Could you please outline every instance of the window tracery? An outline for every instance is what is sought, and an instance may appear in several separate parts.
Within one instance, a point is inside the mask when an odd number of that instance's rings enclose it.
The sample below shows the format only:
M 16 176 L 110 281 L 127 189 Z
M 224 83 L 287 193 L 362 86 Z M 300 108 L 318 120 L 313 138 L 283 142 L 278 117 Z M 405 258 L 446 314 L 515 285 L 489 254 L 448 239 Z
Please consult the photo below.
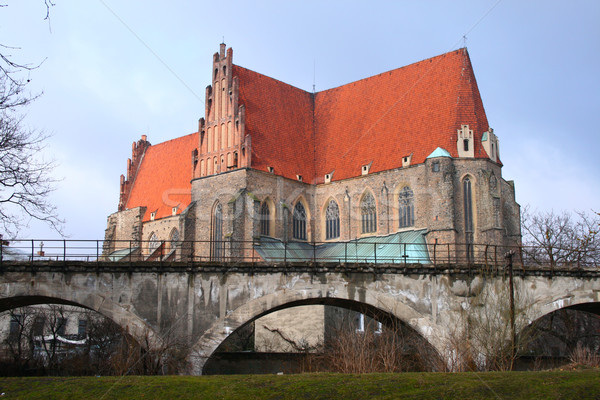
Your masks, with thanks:
M 376 232 L 377 228 L 376 204 L 373 195 L 369 192 L 363 196 L 360 206 L 361 210 L 362 224 L 362 233 L 369 233 Z
M 333 199 L 329 201 L 326 211 L 326 240 L 337 238 L 340 236 L 340 226 L 339 207 L 337 203 Z

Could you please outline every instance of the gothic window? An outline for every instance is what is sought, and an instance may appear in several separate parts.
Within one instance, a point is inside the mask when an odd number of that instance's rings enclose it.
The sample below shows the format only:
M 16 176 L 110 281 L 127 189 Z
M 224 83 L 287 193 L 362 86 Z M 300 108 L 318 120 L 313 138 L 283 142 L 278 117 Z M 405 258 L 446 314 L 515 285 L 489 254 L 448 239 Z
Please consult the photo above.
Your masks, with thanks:
M 463 181 L 463 195 L 464 207 L 465 229 L 465 234 L 466 252 L 467 262 L 472 263 L 474 259 L 473 234 L 473 226 L 474 228 L 473 217 L 472 187 L 470 178 L 466 177 Z
M 261 235 L 266 236 L 271 236 L 270 227 L 270 222 L 271 218 L 270 213 L 270 209 L 266 201 L 262 203 L 260 211 L 260 231 Z
M 490 177 L 489 182 L 490 191 L 495 191 L 497 187 L 497 179 L 493 173 Z
M 217 204 L 214 209 L 212 221 L 212 228 L 211 259 L 214 261 L 221 261 L 224 256 L 223 227 L 223 221 L 222 208 L 221 204 Z
M 362 223 L 362 233 L 369 233 L 376 232 L 377 226 L 376 205 L 375 200 L 372 194 L 369 191 L 363 198 L 360 203 Z
M 151 254 L 158 248 L 160 244 L 157 237 L 156 233 L 152 232 L 149 238 L 148 246 L 149 254 Z
M 493 199 L 494 217 L 494 221 L 495 227 L 499 227 L 501 226 L 500 221 L 500 200 L 499 198 L 495 198 Z
M 404 228 L 409 227 L 414 225 L 414 198 L 413 191 L 407 186 L 400 191 L 399 196 L 399 228 Z
M 464 208 L 465 228 L 465 232 L 469 233 L 473 233 L 473 221 L 472 198 L 472 194 L 471 181 L 469 177 L 466 177 L 463 181 L 463 190 Z
M 468 139 L 464 139 L 463 141 L 464 149 L 465 152 L 469 151 L 469 141 Z
M 299 200 L 294 207 L 293 218 L 293 239 L 306 240 L 307 237 L 306 232 L 306 226 L 307 218 L 306 211 L 302 203 Z
M 170 243 L 171 249 L 174 248 L 179 241 L 179 231 L 175 228 L 172 229 L 170 236 Z
M 337 238 L 340 236 L 340 224 L 339 209 L 338 205 L 334 200 L 330 200 L 326 210 L 326 240 Z

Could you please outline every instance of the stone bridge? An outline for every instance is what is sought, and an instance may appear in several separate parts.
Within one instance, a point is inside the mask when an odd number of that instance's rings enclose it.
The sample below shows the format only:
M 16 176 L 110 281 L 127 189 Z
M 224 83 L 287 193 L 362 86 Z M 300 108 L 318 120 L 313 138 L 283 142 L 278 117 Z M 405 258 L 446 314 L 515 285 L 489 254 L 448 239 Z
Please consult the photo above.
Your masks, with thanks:
M 273 311 L 301 305 L 316 304 L 332 305 L 361 311 L 379 319 L 396 318 L 411 327 L 443 357 L 445 339 L 458 323 L 461 312 L 469 301 L 482 293 L 492 294 L 488 299 L 506 296 L 508 285 L 507 270 L 489 270 L 484 267 L 362 264 L 343 265 L 331 264 L 262 265 L 247 263 L 225 264 L 151 263 L 67 262 L 3 263 L 0 273 L 0 312 L 19 306 L 49 303 L 73 305 L 94 310 L 114 321 L 135 337 L 148 336 L 155 345 L 169 335 L 183 335 L 191 341 L 193 350 L 190 356 L 192 374 L 201 374 L 204 364 L 223 341 L 239 327 Z M 516 268 L 514 274 L 516 300 L 527 303 L 531 321 L 564 307 L 584 309 L 600 314 L 600 270 L 556 269 L 552 270 Z M 492 300 L 483 307 L 494 307 Z

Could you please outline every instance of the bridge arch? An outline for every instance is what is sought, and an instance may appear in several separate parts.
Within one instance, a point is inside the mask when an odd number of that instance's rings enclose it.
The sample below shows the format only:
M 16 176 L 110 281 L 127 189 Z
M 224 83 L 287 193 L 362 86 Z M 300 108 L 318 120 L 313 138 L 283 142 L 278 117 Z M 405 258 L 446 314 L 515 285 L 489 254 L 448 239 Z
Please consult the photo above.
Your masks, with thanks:
M 592 312 L 600 315 L 600 280 L 589 280 L 569 278 L 575 281 L 566 286 L 565 278 L 556 278 L 548 280 L 542 280 L 538 279 L 527 285 L 528 281 L 525 281 L 525 289 L 531 293 L 531 301 L 526 305 L 530 310 L 528 317 L 532 322 L 537 320 L 548 314 L 561 309 L 568 308 L 578 309 L 588 311 L 592 308 Z
M 412 329 L 430 345 L 439 355 L 443 353 L 443 344 L 444 330 L 432 322 L 430 317 L 419 312 L 397 297 L 393 296 L 368 288 L 363 289 L 359 301 L 344 294 L 324 292 L 320 289 L 301 289 L 295 290 L 283 289 L 252 300 L 229 312 L 227 316 L 214 322 L 195 343 L 190 354 L 190 360 L 192 367 L 191 374 L 200 375 L 205 364 L 212 355 L 228 336 L 242 326 L 270 313 L 295 306 L 319 304 L 337 306 L 361 312 L 365 307 L 371 310 L 373 316 L 385 318 L 389 316 L 402 322 Z
M 109 297 L 97 291 L 92 291 L 88 288 L 73 285 L 69 285 L 69 291 L 62 285 L 60 290 L 45 284 L 33 284 L 28 281 L 24 282 L 0 282 L 0 313 L 19 307 L 46 304 L 58 304 L 74 306 L 94 311 L 111 320 L 119 326 L 130 335 L 137 340 L 147 337 L 150 346 L 158 346 L 161 341 L 160 337 L 152 327 L 144 320 L 126 308 L 115 302 Z

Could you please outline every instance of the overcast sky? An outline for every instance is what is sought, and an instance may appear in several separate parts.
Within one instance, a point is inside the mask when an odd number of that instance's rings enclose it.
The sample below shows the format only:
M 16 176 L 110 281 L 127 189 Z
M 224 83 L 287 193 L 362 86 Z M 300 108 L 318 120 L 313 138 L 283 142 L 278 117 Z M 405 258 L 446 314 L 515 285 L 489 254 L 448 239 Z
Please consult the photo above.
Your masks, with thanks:
M 600 210 L 600 0 L 537 1 L 495 0 L 459 1 L 266 1 L 258 2 L 170 0 L 54 0 L 49 22 L 44 20 L 46 12 L 43 0 L 7 0 L 8 7 L 0 8 L 0 43 L 22 49 L 9 51 L 17 62 L 44 63 L 29 74 L 31 91 L 44 93 L 28 110 L 27 125 L 52 134 L 46 151 L 59 162 L 54 174 L 63 178 L 52 198 L 66 222 L 65 233 L 75 239 L 102 239 L 106 225 L 106 217 L 117 210 L 120 175 L 125 173 L 127 158 L 131 156 L 131 143 L 145 133 L 153 144 L 197 131 L 197 121 L 204 113 L 205 87 L 210 84 L 212 55 L 223 40 L 234 49 L 234 63 L 311 92 L 314 81 L 318 92 L 467 46 L 490 125 L 499 137 L 504 179 L 515 181 L 518 203 L 542 210 Z M 60 237 L 45 226 L 33 223 L 18 235 L 23 238 L 55 238 Z

